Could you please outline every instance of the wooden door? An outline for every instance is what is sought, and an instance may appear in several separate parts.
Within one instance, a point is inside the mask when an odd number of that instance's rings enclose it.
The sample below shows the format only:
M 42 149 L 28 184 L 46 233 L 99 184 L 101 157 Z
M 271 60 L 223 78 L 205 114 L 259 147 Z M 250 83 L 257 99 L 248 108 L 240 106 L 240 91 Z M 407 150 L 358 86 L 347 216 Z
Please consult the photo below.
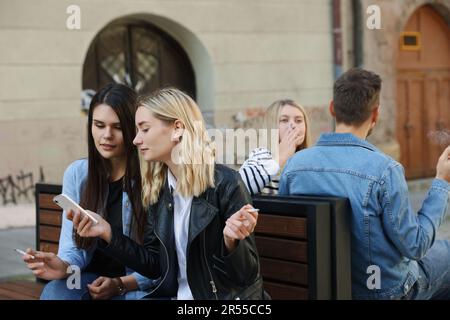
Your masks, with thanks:
M 450 29 L 441 16 L 431 6 L 423 6 L 414 13 L 407 23 L 404 30 L 407 34 L 416 37 L 416 48 L 412 49 L 404 46 L 401 40 L 397 64 L 397 136 L 401 149 L 401 162 L 405 168 L 407 178 L 423 178 L 435 175 L 435 165 L 440 154 L 450 143 Z
M 166 33 L 152 24 L 138 21 L 113 24 L 106 27 L 96 36 L 89 48 L 83 68 L 83 90 L 90 89 L 96 91 L 110 82 L 122 82 L 132 87 L 140 94 L 148 94 L 160 88 L 171 86 L 179 88 L 195 99 L 196 95 L 195 74 L 191 63 L 187 54 L 178 42 Z

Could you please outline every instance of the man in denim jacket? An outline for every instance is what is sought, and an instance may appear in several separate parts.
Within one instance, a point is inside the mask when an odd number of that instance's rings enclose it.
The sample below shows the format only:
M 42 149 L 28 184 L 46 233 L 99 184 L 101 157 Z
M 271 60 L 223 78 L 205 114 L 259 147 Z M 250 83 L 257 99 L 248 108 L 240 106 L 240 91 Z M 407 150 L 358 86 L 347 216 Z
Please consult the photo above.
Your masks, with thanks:
M 450 299 L 450 241 L 436 241 L 436 233 L 446 214 L 450 187 L 450 147 L 445 150 L 438 161 L 436 179 L 434 179 L 420 211 L 416 214 L 411 207 L 403 167 L 397 162 L 377 149 L 365 140 L 377 122 L 379 114 L 379 98 L 381 87 L 381 80 L 379 76 L 371 72 L 360 69 L 352 69 L 341 76 L 334 85 L 334 99 L 330 105 L 330 112 L 336 119 L 336 132 L 322 134 L 316 146 L 297 153 L 287 163 L 282 174 L 279 191 L 280 195 L 328 195 L 348 198 L 351 205 L 352 259 L 352 294 L 354 299 L 426 299 L 437 298 Z

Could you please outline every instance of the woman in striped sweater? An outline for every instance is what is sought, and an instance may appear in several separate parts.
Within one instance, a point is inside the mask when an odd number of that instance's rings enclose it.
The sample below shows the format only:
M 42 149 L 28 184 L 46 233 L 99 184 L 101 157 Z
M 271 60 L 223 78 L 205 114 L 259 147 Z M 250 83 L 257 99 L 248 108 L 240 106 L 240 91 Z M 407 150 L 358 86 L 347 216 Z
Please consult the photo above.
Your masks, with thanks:
M 239 171 L 244 182 L 252 195 L 260 193 L 265 194 L 278 194 L 279 175 L 287 160 L 297 152 L 310 146 L 309 120 L 304 108 L 292 100 L 286 99 L 276 101 L 266 110 L 266 121 L 268 129 L 279 129 L 279 134 L 278 157 L 274 158 L 271 152 L 265 148 L 257 148 L 251 152 L 248 158 L 241 167 Z

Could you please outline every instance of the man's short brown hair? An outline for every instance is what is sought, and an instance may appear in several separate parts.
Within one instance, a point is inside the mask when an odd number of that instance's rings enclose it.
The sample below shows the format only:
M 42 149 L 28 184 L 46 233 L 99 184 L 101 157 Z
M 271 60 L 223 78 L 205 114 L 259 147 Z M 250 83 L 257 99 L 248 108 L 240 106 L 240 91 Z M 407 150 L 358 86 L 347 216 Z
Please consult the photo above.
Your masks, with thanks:
M 336 117 L 336 122 L 348 125 L 360 125 L 368 119 L 375 106 L 379 105 L 379 101 L 381 88 L 381 80 L 380 76 L 372 72 L 358 68 L 354 68 L 341 75 L 334 85 L 334 109 Z

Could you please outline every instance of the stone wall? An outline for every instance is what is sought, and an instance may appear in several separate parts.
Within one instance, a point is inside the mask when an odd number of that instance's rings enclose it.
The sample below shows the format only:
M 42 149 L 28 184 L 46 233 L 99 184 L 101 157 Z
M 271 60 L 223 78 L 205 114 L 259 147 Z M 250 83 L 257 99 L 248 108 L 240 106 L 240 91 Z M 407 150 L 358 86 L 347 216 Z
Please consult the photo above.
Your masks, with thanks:
M 333 79 L 330 2 L 326 0 L 170 0 L 115 0 L 77 0 L 81 10 L 81 30 L 66 29 L 67 9 L 74 1 L 64 0 L 1 0 L 0 5 L 0 147 L 3 153 L 0 168 L 0 181 L 9 177 L 15 179 L 23 173 L 32 173 L 35 183 L 43 170 L 46 182 L 61 183 L 64 170 L 73 160 L 86 156 L 86 116 L 80 112 L 80 97 L 83 63 L 88 48 L 97 33 L 112 21 L 122 18 L 139 17 L 153 23 L 174 37 L 185 49 L 193 64 L 196 75 L 199 103 L 209 123 L 224 128 L 233 126 L 233 115 L 249 107 L 267 107 L 274 99 L 289 98 L 297 100 L 307 108 L 327 105 L 330 98 Z

